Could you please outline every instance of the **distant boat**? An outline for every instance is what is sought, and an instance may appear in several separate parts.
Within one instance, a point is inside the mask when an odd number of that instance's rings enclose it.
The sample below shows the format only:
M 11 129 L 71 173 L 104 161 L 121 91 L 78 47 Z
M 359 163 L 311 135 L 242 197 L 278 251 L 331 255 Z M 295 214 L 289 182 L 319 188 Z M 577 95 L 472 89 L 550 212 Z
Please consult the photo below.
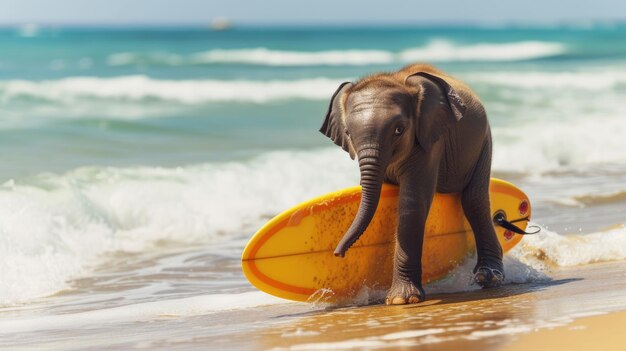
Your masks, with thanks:
M 232 28 L 232 24 L 228 19 L 220 17 L 213 19 L 211 23 L 210 24 L 211 29 L 218 31 L 228 30 L 228 29 Z

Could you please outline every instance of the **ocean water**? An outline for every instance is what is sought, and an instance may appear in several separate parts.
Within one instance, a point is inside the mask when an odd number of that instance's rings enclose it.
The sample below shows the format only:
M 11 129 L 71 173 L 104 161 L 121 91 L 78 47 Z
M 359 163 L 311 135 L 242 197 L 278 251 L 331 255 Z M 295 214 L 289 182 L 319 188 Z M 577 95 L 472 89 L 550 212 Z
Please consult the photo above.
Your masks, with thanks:
M 0 207 L 0 334 L 21 333 L 49 328 L 75 328 L 91 320 L 125 322 L 174 312 L 186 316 L 284 303 L 258 292 L 247 283 L 240 270 L 239 255 L 248 238 L 271 216 L 310 197 L 359 183 L 355 162 L 318 132 L 329 98 L 339 83 L 379 71 L 395 70 L 410 62 L 430 62 L 467 82 L 480 96 L 489 114 L 495 143 L 493 174 L 516 183 L 532 197 L 535 222 L 547 228 L 541 236 L 530 237 L 506 259 L 510 282 L 522 283 L 547 278 L 546 266 L 558 267 L 626 259 L 626 25 L 579 27 L 292 28 L 238 28 L 218 33 L 204 28 L 107 28 L 21 27 L 0 29 Z M 428 288 L 436 293 L 470 289 L 462 268 L 458 279 Z M 80 312 L 74 319 L 62 316 Z

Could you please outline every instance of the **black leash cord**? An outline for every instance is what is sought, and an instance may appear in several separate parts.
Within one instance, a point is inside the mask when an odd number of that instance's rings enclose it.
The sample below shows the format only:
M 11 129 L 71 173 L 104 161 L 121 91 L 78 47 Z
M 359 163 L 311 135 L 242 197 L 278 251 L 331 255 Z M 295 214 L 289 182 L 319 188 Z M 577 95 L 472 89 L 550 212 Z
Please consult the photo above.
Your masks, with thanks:
M 527 232 L 518 227 L 512 222 L 507 221 L 504 212 L 497 212 L 494 216 L 493 220 L 495 224 L 500 226 L 515 233 L 523 235 L 531 235 L 539 233 L 541 230 L 541 228 L 537 226 L 532 226 L 529 228 L 537 229 L 533 232 Z M 516 220 L 515 222 L 525 220 L 529 220 L 526 218 L 524 219 Z

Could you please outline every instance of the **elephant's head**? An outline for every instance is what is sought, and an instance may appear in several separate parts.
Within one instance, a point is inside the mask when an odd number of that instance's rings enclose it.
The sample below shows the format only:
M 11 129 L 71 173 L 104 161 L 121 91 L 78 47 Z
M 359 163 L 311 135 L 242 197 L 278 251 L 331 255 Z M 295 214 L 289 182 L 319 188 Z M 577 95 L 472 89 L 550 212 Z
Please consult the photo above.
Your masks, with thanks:
M 348 82 L 341 84 L 333 95 L 323 124 L 320 131 L 350 154 L 351 158 L 358 158 L 361 176 L 362 195 L 358 212 L 350 227 L 336 248 L 334 255 L 343 257 L 352 244 L 356 242 L 370 223 L 376 210 L 386 170 L 390 165 L 399 166 L 418 144 L 424 152 L 429 152 L 432 146 L 445 131 L 448 125 L 461 118 L 465 108 L 459 96 L 450 85 L 440 78 L 424 72 L 419 72 L 407 76 L 402 79 L 389 75 L 380 75 L 367 78 L 354 84 Z

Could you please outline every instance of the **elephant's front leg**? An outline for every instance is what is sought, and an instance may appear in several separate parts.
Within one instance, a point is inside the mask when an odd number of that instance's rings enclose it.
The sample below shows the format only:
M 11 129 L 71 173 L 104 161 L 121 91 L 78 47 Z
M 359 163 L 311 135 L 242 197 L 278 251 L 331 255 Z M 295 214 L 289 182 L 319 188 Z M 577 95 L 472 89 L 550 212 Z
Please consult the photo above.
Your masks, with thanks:
M 425 300 L 425 292 L 422 287 L 421 281 L 422 275 L 422 252 L 425 224 L 435 190 L 434 181 L 422 183 L 412 182 L 401 182 L 400 188 L 399 213 L 397 239 L 395 248 L 394 267 L 392 284 L 386 299 L 386 304 L 399 304 L 416 303 Z

